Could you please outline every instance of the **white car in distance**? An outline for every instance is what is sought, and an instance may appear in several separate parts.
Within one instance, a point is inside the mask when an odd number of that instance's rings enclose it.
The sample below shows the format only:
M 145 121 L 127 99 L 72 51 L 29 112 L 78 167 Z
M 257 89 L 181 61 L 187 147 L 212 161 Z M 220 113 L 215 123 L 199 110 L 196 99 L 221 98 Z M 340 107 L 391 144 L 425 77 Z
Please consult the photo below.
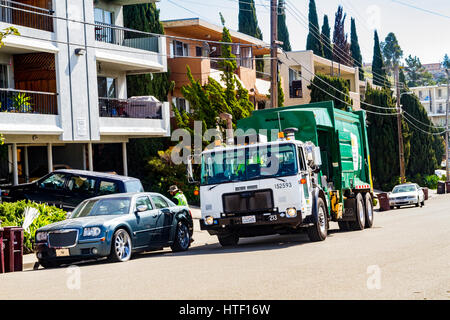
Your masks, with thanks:
M 425 205 L 425 196 L 422 188 L 418 184 L 412 183 L 408 183 L 406 184 L 401 184 L 394 187 L 392 191 L 388 195 L 390 207 L 392 210 L 395 206 L 398 210 L 402 206 L 414 205 L 417 207 Z

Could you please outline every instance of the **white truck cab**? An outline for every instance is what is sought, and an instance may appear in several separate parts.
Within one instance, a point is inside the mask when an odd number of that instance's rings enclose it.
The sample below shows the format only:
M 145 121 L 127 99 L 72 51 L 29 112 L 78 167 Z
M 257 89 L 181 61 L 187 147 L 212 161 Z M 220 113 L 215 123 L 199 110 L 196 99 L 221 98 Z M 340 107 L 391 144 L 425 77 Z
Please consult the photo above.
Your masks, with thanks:
M 281 233 L 296 232 L 302 227 L 309 227 L 308 231 L 317 233 L 309 236 L 315 241 L 325 239 L 327 230 L 328 216 L 326 207 L 327 197 L 319 198 L 320 187 L 317 182 L 317 174 L 320 164 L 320 150 L 310 142 L 297 141 L 292 134 L 269 143 L 260 138 L 258 143 L 227 146 L 219 146 L 203 152 L 201 156 L 201 176 L 200 195 L 202 218 L 200 222 L 201 230 L 206 230 L 212 235 L 217 235 L 222 245 L 236 245 L 240 237 L 246 237 Z

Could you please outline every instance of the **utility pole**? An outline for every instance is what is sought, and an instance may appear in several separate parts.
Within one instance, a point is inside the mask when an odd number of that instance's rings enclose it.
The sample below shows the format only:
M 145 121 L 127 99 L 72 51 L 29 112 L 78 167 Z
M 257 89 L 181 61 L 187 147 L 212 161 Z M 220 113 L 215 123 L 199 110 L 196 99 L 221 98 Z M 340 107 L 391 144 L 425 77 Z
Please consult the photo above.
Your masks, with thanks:
M 277 26 L 278 22 L 278 9 L 277 0 L 271 0 L 271 108 L 277 108 L 278 106 L 278 50 L 278 40 L 277 42 L 278 34 Z
M 398 133 L 399 155 L 400 171 L 401 183 L 405 183 L 406 182 L 405 173 L 404 152 L 403 139 L 402 130 L 401 111 L 402 113 L 400 101 L 401 97 L 399 81 L 399 66 L 397 63 L 395 66 L 395 81 L 396 85 L 397 105 L 397 110 L 398 114 L 397 115 Z
M 446 126 L 445 124 L 446 130 L 445 138 L 446 158 L 446 177 L 447 181 L 450 181 L 450 176 L 449 155 L 449 121 L 450 97 L 450 72 L 448 66 L 446 67 L 447 81 L 447 90 L 446 111 Z

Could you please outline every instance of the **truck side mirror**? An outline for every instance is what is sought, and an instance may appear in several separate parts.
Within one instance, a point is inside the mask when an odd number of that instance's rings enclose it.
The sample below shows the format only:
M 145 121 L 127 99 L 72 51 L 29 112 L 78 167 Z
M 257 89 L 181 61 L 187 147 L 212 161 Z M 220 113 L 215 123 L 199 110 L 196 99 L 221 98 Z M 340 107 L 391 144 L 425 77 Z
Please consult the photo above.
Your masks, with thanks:
M 193 157 L 191 154 L 187 159 L 187 175 L 188 181 L 190 184 L 194 184 L 199 183 L 194 179 L 193 168 Z
M 321 158 L 320 147 L 315 147 L 314 150 L 314 164 L 317 166 L 321 166 L 322 164 Z

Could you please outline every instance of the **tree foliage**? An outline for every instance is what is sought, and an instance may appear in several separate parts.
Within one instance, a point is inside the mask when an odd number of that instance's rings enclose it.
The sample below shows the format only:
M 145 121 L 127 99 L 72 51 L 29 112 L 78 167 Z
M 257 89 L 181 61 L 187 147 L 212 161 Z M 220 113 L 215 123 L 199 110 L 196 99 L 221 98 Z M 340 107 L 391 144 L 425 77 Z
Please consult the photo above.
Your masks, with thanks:
M 420 60 L 417 56 L 413 57 L 410 55 L 405 59 L 406 67 L 405 67 L 407 78 L 406 78 L 408 87 L 411 87 L 434 85 L 433 77 L 423 66 Z
M 429 118 L 425 109 L 416 95 L 402 95 L 401 100 L 402 108 L 407 114 L 403 115 L 415 125 L 410 125 L 411 138 L 413 142 L 411 145 L 411 156 L 406 171 L 407 176 L 412 177 L 417 174 L 424 175 L 433 175 L 435 170 L 439 168 L 442 158 L 445 153 L 444 146 L 444 139 L 438 135 L 428 134 L 424 132 L 437 133 L 437 129 L 432 128 L 433 124 Z
M 287 52 L 292 51 L 289 34 L 288 28 L 286 22 L 286 16 L 284 8 L 285 8 L 285 4 L 284 0 L 279 0 L 278 5 L 278 20 L 277 24 L 278 36 L 278 40 L 283 42 L 282 49 Z
M 388 71 L 387 73 L 392 73 L 395 67 L 400 64 L 400 60 L 403 56 L 403 52 L 394 33 L 390 32 L 386 37 L 384 42 L 381 43 L 381 49 L 383 54 L 384 60 L 384 64 Z
M 352 100 L 349 97 L 350 86 L 348 81 L 338 77 L 335 77 L 322 74 L 316 74 L 315 78 L 313 79 L 311 83 L 308 87 L 311 93 L 311 103 L 324 101 L 328 101 L 333 100 L 335 108 L 346 111 L 351 111 Z M 333 89 L 333 87 L 337 89 Z
M 397 120 L 396 111 L 396 103 L 392 91 L 387 88 L 379 89 L 375 89 L 369 86 L 365 96 L 365 102 L 388 109 L 383 109 L 367 106 L 366 110 L 378 113 L 379 114 L 367 113 L 368 129 L 368 137 L 371 159 L 371 165 L 373 180 L 375 187 L 385 190 L 391 190 L 393 185 L 397 184 L 400 173 L 399 160 Z M 402 126 L 404 149 L 405 167 L 407 167 L 410 156 L 411 136 L 408 125 L 403 119 Z M 385 114 L 392 114 L 390 115 L 380 115 L 380 113 Z
M 345 23 L 346 15 L 343 11 L 343 7 L 339 5 L 337 11 L 335 15 L 335 22 L 333 34 L 333 60 L 340 63 L 345 65 L 352 66 L 353 64 L 350 51 L 350 45 L 348 42 L 348 37 L 345 31 Z
M 386 77 L 386 72 L 384 67 L 383 56 L 382 56 L 380 44 L 378 34 L 376 30 L 375 29 L 374 36 L 374 48 L 372 65 L 373 81 L 374 85 L 386 87 L 387 86 L 389 86 L 388 81 Z
M 167 101 L 167 97 L 170 90 L 173 86 L 170 81 L 170 72 L 165 73 L 149 74 L 127 76 L 127 91 L 129 96 L 154 96 L 161 101 Z M 162 24 L 159 19 L 160 12 L 155 3 L 148 3 L 146 4 L 140 4 L 124 6 L 123 10 L 124 26 L 131 29 L 158 34 L 164 34 L 164 29 Z
M 331 38 L 331 29 L 329 23 L 328 16 L 324 15 L 323 23 L 322 25 L 321 38 L 323 45 L 324 58 L 331 60 L 333 59 L 332 47 Z
M 306 50 L 312 50 L 315 54 L 320 56 L 324 56 L 323 45 L 319 36 L 320 32 L 316 7 L 315 0 L 310 0 L 309 5 L 309 32 L 307 38 Z
M 353 61 L 353 66 L 359 68 L 359 78 L 360 80 L 364 80 L 364 74 L 361 51 L 360 49 L 357 32 L 356 29 L 355 19 L 351 18 L 351 43 L 350 48 L 351 54 Z
M 255 0 L 247 0 L 245 1 L 239 1 L 238 27 L 238 31 L 256 38 L 261 40 L 263 39 L 263 35 L 258 24 L 258 21 L 256 11 Z M 257 71 L 262 72 L 264 71 L 264 60 L 256 60 L 256 65 Z M 259 59 L 263 56 L 258 56 Z

